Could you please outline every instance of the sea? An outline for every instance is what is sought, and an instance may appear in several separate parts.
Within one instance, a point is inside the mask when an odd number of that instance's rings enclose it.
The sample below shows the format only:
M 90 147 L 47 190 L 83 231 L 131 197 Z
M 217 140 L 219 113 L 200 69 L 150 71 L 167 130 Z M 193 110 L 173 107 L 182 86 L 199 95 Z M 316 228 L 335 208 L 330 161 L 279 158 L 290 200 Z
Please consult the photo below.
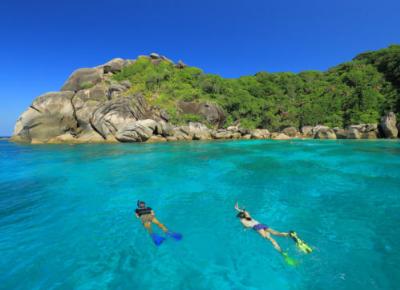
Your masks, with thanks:
M 15 144 L 0 140 L 0 289 L 208 289 L 337 290 L 384 289 L 391 290 L 400 289 L 400 140 L 259 140 L 178 142 L 152 144 L 30 145 Z M 291 238 L 273 236 L 285 253 L 297 263 L 292 265 L 253 229 L 244 229 L 236 215 L 234 207 L 236 202 L 250 213 L 254 219 L 280 232 L 296 231 L 299 237 L 313 249 L 311 254 L 302 253 Z M 172 231 L 184 235 L 180 242 L 169 237 L 158 247 L 134 214 L 139 199 L 153 209 L 158 220 Z M 152 230 L 160 236 L 165 234 L 154 225 Z

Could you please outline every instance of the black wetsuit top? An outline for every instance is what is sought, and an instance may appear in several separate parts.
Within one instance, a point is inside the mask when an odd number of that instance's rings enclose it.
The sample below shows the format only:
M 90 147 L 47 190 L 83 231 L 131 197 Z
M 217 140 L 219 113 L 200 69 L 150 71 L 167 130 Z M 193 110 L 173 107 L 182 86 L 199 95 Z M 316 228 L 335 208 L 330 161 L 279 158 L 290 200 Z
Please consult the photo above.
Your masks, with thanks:
M 148 207 L 144 208 L 138 208 L 135 210 L 136 214 L 140 217 L 143 215 L 151 214 L 152 208 Z

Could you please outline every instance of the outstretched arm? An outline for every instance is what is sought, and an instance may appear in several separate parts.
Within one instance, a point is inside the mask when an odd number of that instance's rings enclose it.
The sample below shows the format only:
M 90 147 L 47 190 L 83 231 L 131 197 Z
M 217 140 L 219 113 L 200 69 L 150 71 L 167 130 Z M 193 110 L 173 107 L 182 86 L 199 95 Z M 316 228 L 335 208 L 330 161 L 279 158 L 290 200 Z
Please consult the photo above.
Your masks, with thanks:
M 239 212 L 244 212 L 244 211 L 242 208 L 241 210 L 237 201 L 235 204 L 235 209 Z

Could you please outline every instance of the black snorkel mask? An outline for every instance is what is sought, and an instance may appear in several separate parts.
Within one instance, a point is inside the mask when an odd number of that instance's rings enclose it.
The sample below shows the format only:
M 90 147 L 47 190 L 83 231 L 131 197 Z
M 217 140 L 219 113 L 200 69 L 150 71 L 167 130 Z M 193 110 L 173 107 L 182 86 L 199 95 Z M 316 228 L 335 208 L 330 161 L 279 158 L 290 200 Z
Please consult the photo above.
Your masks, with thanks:
M 239 218 L 244 219 L 242 218 L 246 218 L 245 213 L 243 212 L 239 212 L 236 216 Z
M 137 203 L 137 208 L 145 208 L 146 205 L 144 201 L 142 201 L 138 200 Z

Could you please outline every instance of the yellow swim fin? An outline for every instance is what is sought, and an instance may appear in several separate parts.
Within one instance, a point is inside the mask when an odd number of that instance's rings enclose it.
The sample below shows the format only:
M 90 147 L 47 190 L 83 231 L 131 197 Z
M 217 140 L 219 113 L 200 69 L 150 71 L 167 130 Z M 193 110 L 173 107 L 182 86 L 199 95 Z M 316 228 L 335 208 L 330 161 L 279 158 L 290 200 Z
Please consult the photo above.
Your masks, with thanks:
M 300 251 L 301 251 L 307 254 L 312 252 L 313 251 L 311 247 L 307 245 L 304 241 L 299 238 L 296 232 L 292 231 L 290 231 L 289 234 L 290 237 L 295 241 L 296 245 Z

